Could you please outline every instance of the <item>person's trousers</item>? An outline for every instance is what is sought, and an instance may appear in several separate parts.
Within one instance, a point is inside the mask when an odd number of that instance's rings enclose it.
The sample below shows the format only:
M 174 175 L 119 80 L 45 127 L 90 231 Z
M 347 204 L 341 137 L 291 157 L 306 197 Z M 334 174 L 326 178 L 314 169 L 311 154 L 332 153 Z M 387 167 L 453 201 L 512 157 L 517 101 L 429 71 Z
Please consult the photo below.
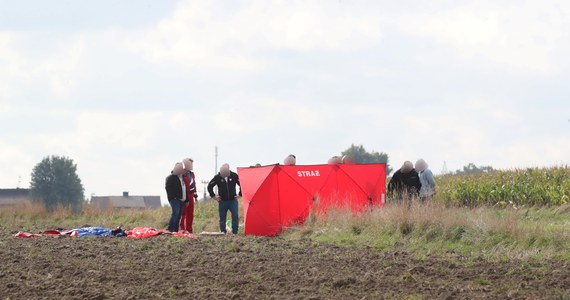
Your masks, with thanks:
M 232 234 L 238 234 L 239 223 L 238 204 L 238 200 L 234 199 L 232 200 L 219 200 L 219 216 L 220 220 L 219 221 L 220 231 L 226 234 L 226 222 L 227 214 L 228 210 L 232 213 Z
M 180 223 L 180 220 L 182 215 L 182 211 L 184 207 L 185 203 L 181 201 L 178 199 L 172 199 L 174 200 L 169 200 L 170 205 L 172 209 L 171 217 L 169 222 L 168 231 L 173 232 L 178 232 Z
M 182 214 L 180 225 L 180 229 L 183 230 L 193 233 L 193 227 L 192 227 L 194 215 L 194 206 L 195 204 L 192 198 L 187 204 L 185 204 Z

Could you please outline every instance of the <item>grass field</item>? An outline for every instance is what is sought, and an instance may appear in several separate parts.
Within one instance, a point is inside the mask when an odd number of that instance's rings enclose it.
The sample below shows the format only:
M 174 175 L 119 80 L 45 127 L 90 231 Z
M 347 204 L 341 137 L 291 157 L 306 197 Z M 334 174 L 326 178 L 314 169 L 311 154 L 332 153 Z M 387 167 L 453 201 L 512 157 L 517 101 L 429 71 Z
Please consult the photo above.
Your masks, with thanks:
M 517 258 L 552 258 L 570 261 L 570 205 L 552 206 L 548 207 L 496 208 L 481 206 L 475 208 L 450 206 L 435 202 L 425 205 L 414 204 L 410 206 L 394 204 L 382 209 L 376 209 L 360 214 L 353 214 L 348 211 L 332 211 L 326 216 L 310 216 L 304 226 L 291 228 L 282 236 L 287 239 L 309 239 L 316 242 L 346 246 L 371 247 L 380 250 L 410 250 L 418 256 L 451 252 L 468 257 L 481 257 L 494 260 Z M 7 232 L 28 231 L 34 232 L 61 227 L 73 228 L 87 225 L 92 226 L 116 227 L 121 226 L 125 229 L 142 226 L 147 226 L 161 229 L 166 228 L 170 212 L 168 207 L 156 210 L 124 211 L 100 211 L 87 208 L 81 214 L 75 214 L 67 209 L 61 208 L 52 213 L 48 213 L 40 206 L 29 204 L 22 207 L 13 207 L 0 211 L 0 227 Z M 213 200 L 196 206 L 194 228 L 197 233 L 204 231 L 218 231 L 217 214 L 217 205 Z M 243 225 L 243 214 L 240 220 Z
M 49 215 L 41 207 L 31 206 L 0 210 L 0 258 L 3 262 L 0 290 L 3 299 L 72 298 L 95 299 L 208 299 L 212 297 L 226 299 L 339 299 L 437 299 L 450 298 L 537 299 L 570 299 L 570 209 L 568 205 L 533 208 L 452 207 L 436 203 L 424 206 L 389 205 L 357 216 L 345 211 L 332 211 L 326 216 L 310 216 L 305 226 L 290 228 L 281 236 L 272 238 L 238 237 L 201 237 L 197 239 L 162 237 L 140 240 L 121 238 L 55 238 L 17 239 L 12 234 L 21 230 L 35 232 L 58 227 L 98 226 L 132 228 L 138 226 L 166 227 L 170 209 L 134 211 L 99 211 L 86 209 L 79 215 L 62 208 Z M 196 232 L 217 230 L 216 202 L 207 202 L 196 206 Z
M 347 212 L 333 212 L 326 218 L 314 218 L 304 226 L 292 229 L 285 234 L 288 238 L 309 238 L 318 242 L 348 246 L 369 247 L 381 250 L 400 250 L 411 251 L 418 257 L 433 254 L 455 253 L 467 258 L 483 258 L 489 260 L 507 260 L 515 258 L 530 259 L 554 258 L 570 261 L 570 205 L 549 208 L 498 209 L 486 207 L 469 208 L 459 207 L 450 207 L 437 203 L 432 203 L 427 205 L 389 205 L 384 209 L 377 209 L 357 216 Z
M 385 208 L 375 208 L 358 215 L 339 209 L 324 215 L 310 215 L 303 226 L 289 228 L 279 237 L 261 238 L 239 235 L 235 237 L 201 237 L 197 239 L 162 237 L 135 241 L 124 238 L 84 238 L 76 240 L 67 238 L 16 239 L 12 235 L 18 231 L 38 232 L 59 227 L 75 228 L 85 226 L 122 227 L 126 229 L 143 226 L 165 229 L 171 212 L 169 207 L 153 210 L 123 211 L 98 211 L 87 206 L 78 214 L 62 207 L 49 214 L 40 205 L 32 204 L 0 208 L 0 258 L 4 263 L 0 279 L 0 293 L 5 299 L 68 298 L 107 299 L 211 298 L 236 299 L 250 298 L 353 299 L 371 298 L 400 299 L 477 298 L 512 299 L 528 298 L 570 299 L 570 204 L 565 204 L 567 197 L 567 168 L 528 170 L 505 173 L 438 178 L 440 188 L 436 200 L 425 205 L 403 205 L 388 203 Z M 196 232 L 217 230 L 217 203 L 210 201 L 196 205 L 194 228 Z M 539 187 L 543 181 L 547 181 L 543 188 L 551 193 L 539 200 L 527 200 L 541 191 Z M 527 195 L 524 201 L 513 201 L 510 195 Z M 504 192 L 519 187 L 520 191 Z M 63 290 L 52 286 L 68 286 Z M 499 185 L 503 192 L 496 192 Z M 526 179 L 524 184 L 516 181 Z

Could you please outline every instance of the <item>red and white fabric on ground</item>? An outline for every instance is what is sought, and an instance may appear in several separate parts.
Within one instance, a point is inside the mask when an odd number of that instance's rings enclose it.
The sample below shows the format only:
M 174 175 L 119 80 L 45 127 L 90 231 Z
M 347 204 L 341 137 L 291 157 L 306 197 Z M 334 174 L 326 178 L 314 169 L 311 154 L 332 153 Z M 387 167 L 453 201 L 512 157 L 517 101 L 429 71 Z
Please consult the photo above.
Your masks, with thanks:
M 138 227 L 131 230 L 127 231 L 126 232 L 128 238 L 148 238 L 153 237 L 164 234 L 182 237 L 196 238 L 198 236 L 193 234 L 180 232 L 170 232 L 166 230 L 158 230 L 154 228 L 148 227 Z
M 148 238 L 156 236 L 163 234 L 170 233 L 166 230 L 158 230 L 154 228 L 148 227 L 137 227 L 127 231 L 126 232 L 128 238 Z
M 42 236 L 38 234 L 34 234 L 26 232 L 19 232 L 15 234 L 15 237 L 20 238 L 29 238 L 36 237 L 40 237 Z
M 174 236 L 180 237 L 197 238 L 198 236 L 198 235 L 190 233 L 178 232 L 174 232 L 169 234 L 172 234 Z
M 154 228 L 148 227 L 138 227 L 131 230 L 125 232 L 128 238 L 149 238 L 164 234 L 179 237 L 196 238 L 199 236 L 197 235 L 186 232 L 170 232 L 166 230 L 158 230 Z M 14 237 L 19 238 L 30 238 L 46 236 L 55 237 L 61 236 L 74 237 L 78 236 L 77 231 L 71 230 L 60 231 L 56 230 L 49 230 L 39 234 L 35 234 L 27 232 L 19 232 L 14 235 Z

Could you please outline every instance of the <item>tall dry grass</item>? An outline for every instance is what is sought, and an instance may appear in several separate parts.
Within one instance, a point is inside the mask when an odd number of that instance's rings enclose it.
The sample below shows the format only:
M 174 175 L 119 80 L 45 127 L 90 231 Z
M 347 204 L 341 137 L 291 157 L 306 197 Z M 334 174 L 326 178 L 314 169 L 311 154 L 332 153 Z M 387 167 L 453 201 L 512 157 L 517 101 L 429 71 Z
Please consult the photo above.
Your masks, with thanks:
M 422 205 L 415 201 L 410 204 L 406 203 L 389 203 L 383 208 L 374 208 L 361 213 L 353 213 L 347 208 L 332 209 L 323 214 L 315 206 L 303 226 L 292 227 L 284 233 L 283 237 L 290 239 L 310 239 L 317 242 L 350 246 L 366 246 L 381 249 L 399 249 L 421 254 L 453 252 L 469 256 L 483 256 L 501 259 L 536 257 L 536 258 L 555 257 L 570 260 L 570 205 L 563 205 L 555 207 L 504 208 L 500 209 L 488 206 L 478 206 L 474 208 L 447 205 L 441 202 L 435 201 Z M 83 207 L 81 212 L 75 213 L 70 208 L 60 207 L 48 213 L 43 206 L 35 203 L 25 203 L 17 206 L 0 208 L 0 229 L 4 232 L 28 231 L 35 232 L 62 227 L 102 226 L 111 228 L 121 226 L 125 229 L 142 226 L 166 228 L 170 213 L 170 207 L 153 210 L 101 210 L 88 206 Z M 217 203 L 213 202 L 201 203 L 196 206 L 194 227 L 196 232 L 218 230 Z
M 164 223 L 168 220 L 169 209 L 164 208 L 153 210 L 148 209 L 136 210 L 116 210 L 111 208 L 103 210 L 97 208 L 89 205 L 84 205 L 80 212 L 76 212 L 70 207 L 60 205 L 51 211 L 47 211 L 44 206 L 38 203 L 25 202 L 15 205 L 0 208 L 0 227 L 6 230 L 13 231 L 34 231 L 61 228 L 70 228 L 86 226 L 100 226 L 113 228 L 121 226 L 123 227 L 148 226 L 161 228 Z
M 423 205 L 415 201 L 411 204 L 405 203 L 391 203 L 384 208 L 374 209 L 356 214 L 347 209 L 334 209 L 325 214 L 312 214 L 303 226 L 293 228 L 284 234 L 292 239 L 307 238 L 320 242 L 354 246 L 368 246 L 383 249 L 401 248 L 425 253 L 450 251 L 468 255 L 482 255 L 496 258 L 531 257 L 545 256 L 550 257 L 564 257 L 570 260 L 570 206 L 566 205 L 555 208 L 498 209 L 486 206 L 471 208 L 455 206 L 447 206 L 440 202 L 432 201 Z
M 96 206 L 84 205 L 79 212 L 65 206 L 59 206 L 51 211 L 47 211 L 44 206 L 39 203 L 26 202 L 17 205 L 0 207 L 0 229 L 11 232 L 20 231 L 26 231 L 35 232 L 59 228 L 74 228 L 88 226 L 100 226 L 110 228 L 120 227 L 127 229 L 138 227 L 152 227 L 166 230 L 171 212 L 170 206 L 157 209 L 114 209 L 110 207 L 102 210 Z M 202 203 L 195 205 L 194 222 L 194 228 L 196 232 L 218 230 L 217 204 L 213 201 Z

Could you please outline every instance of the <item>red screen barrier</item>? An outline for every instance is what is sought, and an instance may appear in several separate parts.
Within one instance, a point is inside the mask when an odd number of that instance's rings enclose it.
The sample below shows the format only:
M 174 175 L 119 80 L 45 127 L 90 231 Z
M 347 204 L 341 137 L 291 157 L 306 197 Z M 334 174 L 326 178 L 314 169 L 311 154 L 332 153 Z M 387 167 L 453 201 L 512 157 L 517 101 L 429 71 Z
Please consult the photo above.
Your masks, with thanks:
M 245 235 L 273 236 L 278 234 L 291 225 L 303 223 L 313 208 L 320 212 L 325 212 L 334 207 L 348 207 L 354 212 L 360 212 L 371 206 L 383 207 L 385 203 L 386 187 L 386 164 L 347 164 L 343 165 L 320 165 L 290 166 L 276 165 L 254 168 L 238 168 L 243 198 L 243 207 L 245 219 Z

